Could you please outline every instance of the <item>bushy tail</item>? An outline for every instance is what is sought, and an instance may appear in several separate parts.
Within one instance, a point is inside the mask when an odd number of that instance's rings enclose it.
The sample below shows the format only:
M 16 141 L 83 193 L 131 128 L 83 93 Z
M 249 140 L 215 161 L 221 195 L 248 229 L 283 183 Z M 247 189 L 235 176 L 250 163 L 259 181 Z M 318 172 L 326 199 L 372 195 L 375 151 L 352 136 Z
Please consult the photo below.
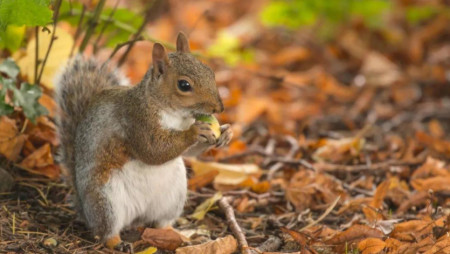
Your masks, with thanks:
M 56 89 L 55 98 L 59 108 L 59 113 L 56 118 L 58 127 L 61 145 L 60 158 L 62 164 L 69 170 L 72 177 L 74 176 L 75 163 L 74 152 L 74 144 L 77 126 L 81 120 L 93 96 L 108 87 L 120 85 L 123 81 L 120 75 L 111 71 L 106 67 L 97 63 L 94 59 L 86 60 L 81 56 L 77 56 L 71 60 L 56 80 L 55 85 Z

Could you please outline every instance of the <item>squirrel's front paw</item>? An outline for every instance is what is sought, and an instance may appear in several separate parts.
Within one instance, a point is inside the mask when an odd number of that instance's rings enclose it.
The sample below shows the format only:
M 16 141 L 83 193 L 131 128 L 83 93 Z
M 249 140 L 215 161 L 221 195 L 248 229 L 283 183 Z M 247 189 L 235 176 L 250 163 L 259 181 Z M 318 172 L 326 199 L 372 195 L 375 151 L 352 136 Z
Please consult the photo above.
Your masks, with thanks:
M 218 139 L 216 145 L 216 147 L 221 147 L 229 144 L 232 138 L 233 134 L 233 133 L 230 127 L 231 127 L 230 124 L 225 124 L 220 127 L 221 132 L 221 136 Z
M 216 139 L 214 133 L 211 128 L 211 124 L 199 121 L 197 121 L 196 123 L 195 121 L 194 127 L 196 130 L 197 136 L 197 140 L 202 143 L 206 143 L 212 145 L 216 144 Z

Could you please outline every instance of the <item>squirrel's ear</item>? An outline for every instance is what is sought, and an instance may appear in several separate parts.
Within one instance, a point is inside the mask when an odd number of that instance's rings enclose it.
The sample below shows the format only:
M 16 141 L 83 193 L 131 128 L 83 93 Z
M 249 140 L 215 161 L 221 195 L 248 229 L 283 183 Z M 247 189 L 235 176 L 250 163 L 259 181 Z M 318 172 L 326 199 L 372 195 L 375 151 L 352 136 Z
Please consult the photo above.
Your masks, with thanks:
M 169 61 L 164 48 L 160 43 L 155 43 L 153 47 L 152 56 L 153 65 L 154 73 L 159 75 L 164 73 L 167 69 L 167 64 L 168 66 Z
M 177 48 L 177 52 L 185 53 L 189 53 L 190 51 L 189 44 L 188 40 L 186 36 L 183 32 L 179 32 L 177 38 L 176 46 Z

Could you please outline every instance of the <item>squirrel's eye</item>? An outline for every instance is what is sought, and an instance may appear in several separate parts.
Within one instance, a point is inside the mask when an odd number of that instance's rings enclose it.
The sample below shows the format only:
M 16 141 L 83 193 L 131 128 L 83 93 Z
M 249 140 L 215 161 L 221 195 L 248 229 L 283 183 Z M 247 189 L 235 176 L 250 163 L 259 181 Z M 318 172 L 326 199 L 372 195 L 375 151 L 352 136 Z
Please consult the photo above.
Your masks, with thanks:
M 192 90 L 192 88 L 189 82 L 185 80 L 178 80 L 178 88 L 183 92 L 187 92 Z

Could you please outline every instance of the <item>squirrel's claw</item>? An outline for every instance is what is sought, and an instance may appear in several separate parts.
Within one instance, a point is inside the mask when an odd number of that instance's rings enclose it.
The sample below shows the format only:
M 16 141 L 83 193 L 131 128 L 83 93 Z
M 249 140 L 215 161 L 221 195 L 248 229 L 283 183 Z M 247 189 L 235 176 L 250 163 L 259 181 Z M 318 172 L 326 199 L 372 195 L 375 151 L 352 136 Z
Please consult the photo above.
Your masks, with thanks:
M 114 250 L 115 250 L 126 253 L 134 253 L 132 244 L 131 243 L 122 241 L 123 242 L 121 242 L 115 246 L 114 245 Z
M 229 144 L 231 140 L 233 135 L 230 124 L 225 124 L 220 127 L 221 131 L 221 135 L 217 141 L 216 146 L 217 147 L 222 147 Z
M 198 141 L 202 143 L 206 143 L 210 145 L 214 145 L 216 144 L 216 140 L 213 132 L 211 129 L 211 125 L 208 123 L 199 122 L 197 123 L 196 121 L 195 127 L 196 125 L 198 136 Z

